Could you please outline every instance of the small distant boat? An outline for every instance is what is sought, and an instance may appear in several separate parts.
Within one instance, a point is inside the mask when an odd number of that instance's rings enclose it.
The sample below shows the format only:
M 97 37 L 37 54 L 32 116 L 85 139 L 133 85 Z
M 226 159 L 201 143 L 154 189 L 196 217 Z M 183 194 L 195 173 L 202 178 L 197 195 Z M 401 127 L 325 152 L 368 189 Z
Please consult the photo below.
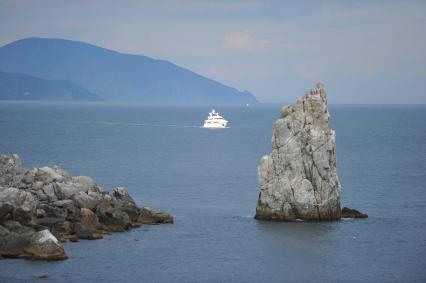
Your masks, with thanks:
M 221 116 L 220 115 L 220 114 L 213 109 L 211 112 L 209 112 L 208 116 L 204 123 L 203 127 L 206 128 L 226 128 L 228 121 Z

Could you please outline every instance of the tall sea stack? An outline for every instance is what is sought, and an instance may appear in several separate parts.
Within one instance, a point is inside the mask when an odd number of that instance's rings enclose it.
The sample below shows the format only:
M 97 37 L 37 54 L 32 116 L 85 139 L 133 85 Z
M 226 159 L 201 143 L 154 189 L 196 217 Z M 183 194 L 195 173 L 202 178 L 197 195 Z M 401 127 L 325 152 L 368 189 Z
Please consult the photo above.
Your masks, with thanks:
M 280 119 L 276 121 L 272 137 L 272 154 L 262 157 L 258 170 L 258 178 L 260 186 L 260 192 L 256 210 L 256 219 L 293 221 L 298 219 L 323 221 L 328 220 L 336 220 L 341 218 L 340 195 L 341 188 L 336 169 L 336 156 L 335 133 L 330 127 L 330 115 L 328 110 L 327 99 L 324 84 L 320 82 L 315 87 L 298 100 L 295 106 L 285 106 L 282 110 Z

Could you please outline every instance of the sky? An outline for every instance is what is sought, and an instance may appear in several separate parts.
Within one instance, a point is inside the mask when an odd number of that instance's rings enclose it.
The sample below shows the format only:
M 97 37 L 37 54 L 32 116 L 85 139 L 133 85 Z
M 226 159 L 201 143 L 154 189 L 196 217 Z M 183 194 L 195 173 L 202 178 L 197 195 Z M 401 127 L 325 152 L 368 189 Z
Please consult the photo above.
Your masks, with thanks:
M 82 41 L 125 53 L 139 54 L 169 61 L 227 85 L 252 92 L 260 102 L 293 102 L 321 80 L 325 82 L 330 103 L 365 104 L 426 104 L 426 1 L 373 1 L 319 1 L 234 1 L 230 0 L 204 1 L 140 1 L 78 0 L 74 1 L 54 0 L 0 0 L 0 46 L 25 37 L 40 37 L 61 38 Z

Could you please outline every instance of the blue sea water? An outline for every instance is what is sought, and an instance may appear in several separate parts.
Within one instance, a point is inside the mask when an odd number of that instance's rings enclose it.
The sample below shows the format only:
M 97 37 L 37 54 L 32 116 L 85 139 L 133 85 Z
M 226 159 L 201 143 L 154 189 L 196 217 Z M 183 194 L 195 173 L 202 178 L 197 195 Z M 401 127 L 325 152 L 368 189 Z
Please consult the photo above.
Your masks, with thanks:
M 332 105 L 330 109 L 337 138 L 338 173 L 342 184 L 342 204 L 369 213 L 369 219 L 319 223 L 299 222 L 295 223 L 261 222 L 253 219 L 258 193 L 256 171 L 260 156 L 269 153 L 272 129 L 281 105 L 261 105 L 254 107 L 222 107 L 218 109 L 230 122 L 230 128 L 221 131 L 199 128 L 210 109 L 205 107 L 153 107 L 133 105 L 14 103 L 2 102 L 0 106 L 0 153 L 19 153 L 26 167 L 59 165 L 73 175 L 90 175 L 107 191 L 119 185 L 125 186 L 139 205 L 148 205 L 173 214 L 176 223 L 172 225 L 146 226 L 126 232 L 107 235 L 104 240 L 64 244 L 69 260 L 57 262 L 44 262 L 15 259 L 0 260 L 0 282 L 46 281 L 51 282 L 355 282 L 426 282 L 426 106 L 402 105 L 391 106 L 377 105 Z M 36 279 L 42 274 L 48 274 L 48 279 Z

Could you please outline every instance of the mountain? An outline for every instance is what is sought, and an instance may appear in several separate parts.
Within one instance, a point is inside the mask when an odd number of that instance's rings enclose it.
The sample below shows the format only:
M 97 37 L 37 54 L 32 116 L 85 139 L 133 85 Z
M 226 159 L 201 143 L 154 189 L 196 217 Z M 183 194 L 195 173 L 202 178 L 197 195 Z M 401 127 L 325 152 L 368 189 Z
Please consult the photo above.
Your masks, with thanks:
M 125 54 L 102 48 L 85 43 L 60 39 L 29 38 L 13 42 L 0 48 L 0 70 L 8 72 L 21 73 L 52 80 L 66 80 L 78 84 L 108 101 L 120 101 L 162 104 L 252 104 L 257 102 L 253 95 L 246 91 L 242 92 L 234 88 L 229 87 L 166 61 L 154 59 L 146 56 Z
M 7 73 L 0 71 L 0 100 L 36 100 L 59 101 L 99 101 L 101 98 L 80 86 L 70 82 L 62 80 L 48 80 L 22 74 Z

